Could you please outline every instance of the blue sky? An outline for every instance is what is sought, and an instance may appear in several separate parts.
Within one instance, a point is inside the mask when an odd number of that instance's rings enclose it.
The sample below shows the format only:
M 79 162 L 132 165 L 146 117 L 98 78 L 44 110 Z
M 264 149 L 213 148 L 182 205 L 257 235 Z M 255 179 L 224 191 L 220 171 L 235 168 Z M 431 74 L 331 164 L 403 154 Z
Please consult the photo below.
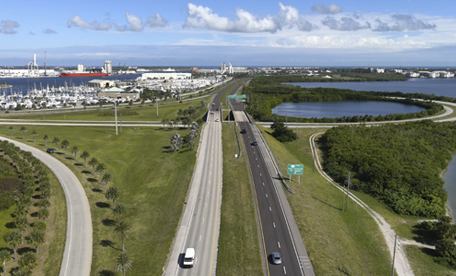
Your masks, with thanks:
M 229 62 L 234 66 L 422 66 L 456 67 L 456 2 L 448 0 L 435 2 L 420 0 L 404 0 L 362 1 L 358 0 L 326 1 L 227 1 L 114 1 L 99 0 L 57 1 L 53 0 L 37 1 L 0 1 L 0 67 L 10 65 L 24 65 L 31 61 L 36 52 L 38 65 L 44 64 L 44 51 L 47 51 L 47 65 L 74 65 L 81 63 L 88 65 L 102 65 L 105 60 L 111 60 L 115 66 L 119 64 L 142 66 L 218 66 L 223 62 Z

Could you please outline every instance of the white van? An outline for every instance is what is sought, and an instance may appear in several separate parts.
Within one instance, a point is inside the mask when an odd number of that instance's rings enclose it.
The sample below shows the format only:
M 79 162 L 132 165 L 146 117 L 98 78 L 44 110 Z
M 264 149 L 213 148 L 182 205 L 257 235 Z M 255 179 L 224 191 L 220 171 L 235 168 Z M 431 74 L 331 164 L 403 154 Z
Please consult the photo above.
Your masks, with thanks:
M 183 264 L 184 266 L 193 267 L 195 256 L 195 249 L 193 248 L 187 248 L 185 254 Z

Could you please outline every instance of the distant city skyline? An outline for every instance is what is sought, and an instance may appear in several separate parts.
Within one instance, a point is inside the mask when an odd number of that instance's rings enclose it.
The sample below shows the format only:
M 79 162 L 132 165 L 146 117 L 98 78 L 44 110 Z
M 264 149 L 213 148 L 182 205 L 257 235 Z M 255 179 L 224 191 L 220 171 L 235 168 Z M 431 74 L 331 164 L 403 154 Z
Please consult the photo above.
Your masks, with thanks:
M 52 66 L 76 66 L 79 62 L 91 66 L 102 66 L 105 60 L 111 60 L 113 65 L 146 66 L 218 66 L 223 62 L 229 62 L 234 66 L 299 66 L 422 67 L 456 67 L 456 18 L 453 1 L 445 0 L 435 3 L 427 1 L 387 0 L 377 2 L 355 0 L 347 2 L 321 1 L 316 2 L 298 1 L 199 1 L 163 1 L 156 3 L 136 0 L 126 1 L 90 1 L 85 0 L 65 2 L 51 0 L 40 2 L 18 1 L 2 1 L 0 12 L 0 66 L 22 66 L 32 61 L 35 53 L 40 67 L 44 66 L 44 52 L 47 51 L 47 65 Z

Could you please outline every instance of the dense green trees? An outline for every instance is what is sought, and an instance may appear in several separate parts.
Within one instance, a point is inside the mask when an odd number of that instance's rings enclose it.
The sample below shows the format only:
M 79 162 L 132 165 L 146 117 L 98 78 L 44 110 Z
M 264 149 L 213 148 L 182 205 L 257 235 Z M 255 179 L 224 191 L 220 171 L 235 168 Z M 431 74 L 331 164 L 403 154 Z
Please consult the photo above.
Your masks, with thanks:
M 344 181 L 348 173 L 351 172 L 353 189 L 365 192 L 381 200 L 399 214 L 404 214 L 431 217 L 441 217 L 445 212 L 445 205 L 447 198 L 446 192 L 443 188 L 444 183 L 440 176 L 441 171 L 446 168 L 452 152 L 456 149 L 456 142 L 454 138 L 456 123 L 434 123 L 430 120 L 396 125 L 388 124 L 372 128 L 363 126 L 353 127 L 344 126 L 330 129 L 319 141 L 324 159 L 323 165 L 326 172 L 336 181 L 340 183 Z
M 296 132 L 295 134 L 292 130 L 285 126 L 283 122 L 275 122 L 271 125 L 271 129 L 273 129 L 273 133 L 272 134 L 278 141 L 283 142 L 289 142 L 295 140 L 296 140 Z
M 450 99 L 444 99 L 426 94 L 415 94 L 396 92 L 353 91 L 353 90 L 330 88 L 303 88 L 296 86 L 283 84 L 284 80 L 276 77 L 260 77 L 252 80 L 249 86 L 244 89 L 248 97 L 247 111 L 256 119 L 260 121 L 285 121 L 285 116 L 272 114 L 272 109 L 283 102 L 314 102 L 357 101 L 388 101 L 420 106 L 426 109 L 425 111 L 407 114 L 391 114 L 384 116 L 379 116 L 375 117 L 368 114 L 362 116 L 358 116 L 338 118 L 304 118 L 288 117 L 288 122 L 318 122 L 322 123 L 339 122 L 355 122 L 372 121 L 401 120 L 415 118 L 422 118 L 436 114 L 444 108 L 440 105 L 428 100 L 446 100 L 455 101 Z M 411 100 L 415 98 L 427 99 L 422 101 Z

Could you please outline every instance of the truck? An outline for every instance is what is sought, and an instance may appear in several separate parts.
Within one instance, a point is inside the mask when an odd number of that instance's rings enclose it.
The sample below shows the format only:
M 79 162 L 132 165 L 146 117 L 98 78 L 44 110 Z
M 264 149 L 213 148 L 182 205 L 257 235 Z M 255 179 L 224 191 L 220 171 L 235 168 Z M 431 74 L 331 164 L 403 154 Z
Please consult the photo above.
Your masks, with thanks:
M 187 248 L 184 256 L 183 265 L 185 267 L 193 267 L 195 258 L 195 249 L 193 248 Z

